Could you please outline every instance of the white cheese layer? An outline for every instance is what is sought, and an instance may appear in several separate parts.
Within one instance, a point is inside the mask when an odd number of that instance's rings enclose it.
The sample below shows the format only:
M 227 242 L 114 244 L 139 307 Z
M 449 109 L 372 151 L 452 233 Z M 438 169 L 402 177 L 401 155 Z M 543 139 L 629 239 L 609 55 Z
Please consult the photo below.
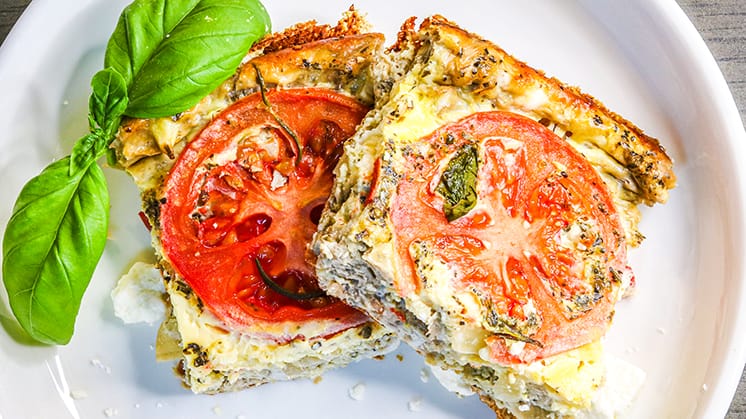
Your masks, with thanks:
M 346 329 L 331 336 L 323 336 L 329 325 L 322 321 L 297 323 L 293 322 L 270 324 L 241 332 L 228 330 L 210 311 L 198 309 L 193 296 L 189 299 L 173 285 L 173 279 L 167 287 L 181 341 L 182 352 L 184 356 L 186 380 L 194 393 L 212 393 L 244 388 L 248 382 L 254 385 L 268 382 L 318 376 L 327 370 L 343 366 L 359 359 L 363 359 L 393 350 L 398 343 L 392 334 L 376 323 Z M 267 336 L 286 336 L 291 332 L 297 337 L 286 342 L 276 342 Z M 314 336 L 309 340 L 303 336 Z
M 166 309 L 163 298 L 165 292 L 160 271 L 151 264 L 137 262 L 132 265 L 127 274 L 123 275 L 117 283 L 116 287 L 111 291 L 111 296 L 115 315 L 127 324 L 138 323 L 146 323 L 151 324 L 162 321 L 165 316 Z

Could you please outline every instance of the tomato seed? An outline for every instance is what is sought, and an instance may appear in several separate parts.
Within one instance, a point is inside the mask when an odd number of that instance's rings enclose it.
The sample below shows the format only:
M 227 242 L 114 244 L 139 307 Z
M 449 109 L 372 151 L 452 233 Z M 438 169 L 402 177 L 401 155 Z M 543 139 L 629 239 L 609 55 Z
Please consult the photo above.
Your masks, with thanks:
M 246 221 L 236 226 L 235 227 L 236 239 L 240 242 L 245 242 L 254 239 L 267 231 L 271 227 L 272 219 L 269 215 L 262 213 L 251 215 Z

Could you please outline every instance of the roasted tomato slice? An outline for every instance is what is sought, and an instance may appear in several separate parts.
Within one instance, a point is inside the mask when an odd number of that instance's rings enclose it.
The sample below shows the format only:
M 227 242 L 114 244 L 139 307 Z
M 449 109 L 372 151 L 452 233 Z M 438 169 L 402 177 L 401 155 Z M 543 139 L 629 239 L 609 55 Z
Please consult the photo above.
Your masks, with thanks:
M 589 163 L 573 148 L 542 125 L 526 117 L 504 112 L 477 113 L 442 128 L 409 147 L 391 210 L 397 251 L 404 274 L 397 286 L 403 295 L 416 294 L 457 318 L 461 325 L 478 325 L 485 333 L 486 344 L 494 361 L 505 364 L 533 361 L 577 347 L 599 338 L 607 330 L 619 292 L 621 275 L 627 274 L 626 253 L 623 230 L 609 194 L 602 180 Z M 430 275 L 440 275 L 438 282 L 448 288 L 444 294 L 427 294 L 434 280 Z M 452 310 L 454 301 L 463 310 Z
M 351 136 L 368 109 L 351 98 L 323 89 L 268 90 L 265 97 L 258 93 L 245 97 L 222 112 L 191 141 L 178 159 L 165 183 L 165 201 L 161 209 L 162 248 L 173 266 L 215 315 L 234 327 L 262 322 L 292 322 L 327 319 L 348 328 L 366 321 L 366 317 L 359 312 L 324 294 L 318 288 L 312 256 L 307 250 L 333 182 L 332 171 L 341 154 L 342 142 Z

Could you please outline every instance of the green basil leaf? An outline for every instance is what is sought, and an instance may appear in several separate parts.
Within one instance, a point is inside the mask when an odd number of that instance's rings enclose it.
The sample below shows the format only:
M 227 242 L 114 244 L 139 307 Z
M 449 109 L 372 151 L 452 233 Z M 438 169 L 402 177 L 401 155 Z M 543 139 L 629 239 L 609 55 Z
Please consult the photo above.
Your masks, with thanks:
M 34 339 L 51 344 L 64 344 L 70 341 L 82 297 L 104 248 L 108 226 L 109 197 L 103 172 L 97 164 L 90 164 L 87 169 L 69 176 L 70 161 L 67 157 L 51 164 L 25 185 L 16 202 L 3 239 L 3 281 L 8 294 L 10 306 L 19 323 Z
M 441 177 L 441 179 L 436 191 L 442 195 L 444 199 L 443 211 L 448 221 L 451 222 L 463 216 L 473 209 L 477 202 L 477 190 L 476 190 L 478 171 L 478 158 L 477 147 L 473 144 L 468 144 L 462 147 L 450 161 Z
M 129 104 L 125 114 L 134 117 L 149 118 L 169 116 L 190 108 L 233 73 L 253 43 L 269 31 L 270 21 L 267 12 L 258 0 L 135 0 L 122 14 L 107 47 L 105 58 L 105 67 L 111 67 L 124 77 L 128 87 Z
M 99 134 L 88 134 L 79 139 L 74 146 L 69 161 L 70 161 L 69 174 L 70 176 L 74 176 L 86 168 L 99 157 L 98 153 L 104 146 L 106 140 L 102 138 L 98 130 Z
M 89 119 L 92 120 L 91 131 L 95 132 L 98 127 L 102 132 L 102 136 L 107 142 L 106 146 L 115 135 L 128 104 L 127 87 L 126 82 L 122 76 L 115 70 L 111 68 L 107 68 L 96 73 L 91 80 L 92 93 L 89 99 Z M 99 147 L 100 151 L 104 149 Z

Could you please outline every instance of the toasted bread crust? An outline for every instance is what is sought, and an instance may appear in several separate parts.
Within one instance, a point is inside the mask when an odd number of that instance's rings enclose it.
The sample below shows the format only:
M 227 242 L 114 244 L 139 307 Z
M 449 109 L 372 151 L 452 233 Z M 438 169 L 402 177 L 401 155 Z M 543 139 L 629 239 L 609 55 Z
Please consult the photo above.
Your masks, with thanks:
M 483 395 L 479 395 L 479 399 L 494 411 L 496 415 L 496 419 L 516 419 L 514 415 L 510 413 L 507 409 L 498 406 L 494 399 L 492 399 Z
M 372 84 L 366 82 L 366 73 L 370 73 L 370 67 L 384 40 L 383 34 L 367 33 L 347 36 L 340 38 L 328 38 L 311 42 L 292 48 L 287 48 L 254 58 L 250 61 L 250 65 L 244 65 L 238 71 L 234 79 L 232 93 L 234 99 L 259 90 L 257 71 L 261 73 L 263 80 L 267 87 L 280 86 L 284 88 L 301 87 L 311 84 L 323 85 L 351 95 L 366 105 L 372 105 L 374 100 Z
M 369 31 L 369 25 L 355 8 L 352 5 L 335 26 L 324 24 L 320 25 L 314 20 L 309 21 L 296 24 L 280 32 L 268 35 L 252 46 L 250 52 L 259 52 L 262 54 L 266 54 L 288 48 L 294 48 L 312 42 L 319 41 L 325 39 L 336 38 L 354 35 L 358 35 Z

